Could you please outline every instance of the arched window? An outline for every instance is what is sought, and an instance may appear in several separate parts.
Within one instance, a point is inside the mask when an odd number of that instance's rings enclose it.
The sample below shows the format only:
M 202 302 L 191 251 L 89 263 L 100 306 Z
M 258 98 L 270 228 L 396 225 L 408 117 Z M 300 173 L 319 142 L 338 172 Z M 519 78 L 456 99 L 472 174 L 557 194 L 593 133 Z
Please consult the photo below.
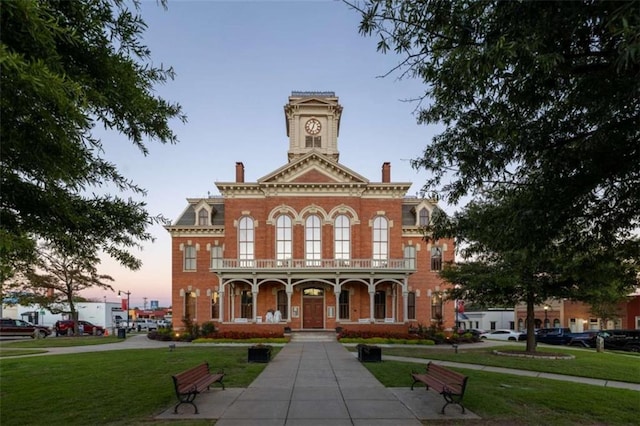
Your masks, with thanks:
M 211 318 L 215 320 L 219 319 L 219 292 L 215 291 L 211 293 Z
M 335 217 L 334 226 L 334 255 L 335 259 L 347 262 L 350 258 L 350 221 L 348 216 L 344 215 L 339 215 Z
M 379 267 L 386 266 L 386 261 L 388 258 L 388 221 L 385 217 L 379 216 L 373 220 L 373 251 L 372 255 L 373 259 L 373 265 Z
M 321 248 L 321 231 L 320 218 L 316 215 L 311 215 L 306 218 L 305 225 L 305 257 L 307 266 L 319 266 L 322 257 Z
M 279 215 L 276 220 L 276 258 L 279 265 L 286 265 L 286 262 L 292 260 L 292 221 L 290 217 L 286 215 Z
M 204 208 L 203 208 L 199 210 L 198 215 L 198 225 L 203 226 L 205 226 L 209 224 L 208 217 L 208 211 Z
M 429 223 L 429 212 L 426 208 L 422 208 L 419 212 L 419 226 L 427 226 Z
M 253 262 L 255 250 L 254 243 L 255 245 L 254 224 L 253 218 L 247 217 L 242 217 L 239 222 L 238 232 L 239 254 L 240 266 L 249 267 L 253 266 Z

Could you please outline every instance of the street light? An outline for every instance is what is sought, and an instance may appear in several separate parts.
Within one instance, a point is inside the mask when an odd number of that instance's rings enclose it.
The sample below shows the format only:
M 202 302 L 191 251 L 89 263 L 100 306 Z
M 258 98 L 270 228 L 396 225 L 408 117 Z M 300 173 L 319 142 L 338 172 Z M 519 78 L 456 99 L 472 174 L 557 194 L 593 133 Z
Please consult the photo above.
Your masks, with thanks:
M 549 307 L 550 306 L 546 305 L 544 307 L 544 316 L 545 314 L 544 320 L 545 328 L 548 328 L 549 323 L 548 322 L 548 313 Z
M 118 291 L 118 297 L 122 297 L 123 294 L 127 296 L 127 324 L 125 328 L 125 333 L 128 328 L 131 327 L 130 316 L 129 314 L 130 310 L 130 297 L 131 293 L 130 291 L 124 292 L 126 291 Z

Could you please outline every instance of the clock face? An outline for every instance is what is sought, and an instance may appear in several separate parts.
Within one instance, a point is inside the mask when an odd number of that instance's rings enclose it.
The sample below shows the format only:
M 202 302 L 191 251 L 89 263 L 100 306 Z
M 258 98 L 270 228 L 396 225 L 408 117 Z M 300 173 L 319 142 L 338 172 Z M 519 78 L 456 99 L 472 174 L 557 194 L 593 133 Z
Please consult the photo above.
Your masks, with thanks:
M 314 135 L 319 133 L 321 129 L 321 124 L 317 119 L 313 118 L 307 121 L 305 125 L 305 130 L 310 134 Z

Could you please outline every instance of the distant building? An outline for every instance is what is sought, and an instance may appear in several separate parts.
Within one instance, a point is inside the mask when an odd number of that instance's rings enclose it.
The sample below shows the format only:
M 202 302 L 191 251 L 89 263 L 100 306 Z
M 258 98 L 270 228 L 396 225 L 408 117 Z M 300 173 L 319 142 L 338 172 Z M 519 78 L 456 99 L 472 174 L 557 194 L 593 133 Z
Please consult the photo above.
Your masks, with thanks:
M 285 128 L 288 139 L 287 163 L 254 182 L 246 182 L 243 162 L 236 163 L 234 181 L 215 183 L 220 197 L 188 198 L 186 208 L 173 224 L 165 227 L 172 237 L 172 304 L 175 328 L 182 328 L 184 318 L 199 324 L 213 320 L 221 330 L 283 331 L 283 326 L 295 330 L 335 329 L 372 329 L 406 332 L 410 323 L 454 325 L 454 303 L 443 298 L 447 287 L 437 275 L 443 264 L 454 259 L 454 244 L 452 240 L 424 242 L 423 232 L 437 206 L 436 201 L 406 196 L 412 183 L 391 181 L 391 163 L 382 164 L 380 181 L 372 182 L 339 162 L 338 140 L 343 109 L 333 92 L 293 92 L 284 108 Z M 366 156 L 367 140 L 355 141 Z M 385 125 L 372 117 L 371 126 Z M 389 141 L 389 152 L 393 155 L 393 141 Z M 248 125 L 247 130 L 260 131 Z
M 604 329 L 640 329 L 640 288 L 636 288 L 628 297 L 626 301 L 620 303 L 619 308 L 620 316 L 609 320 L 605 324 L 592 313 L 589 304 L 568 300 L 550 300 L 546 303 L 535 307 L 535 328 L 567 327 L 576 332 Z M 526 329 L 526 306 L 522 304 L 517 306 L 515 311 L 518 329 L 522 330 Z
M 126 311 L 121 308 L 120 302 L 76 302 L 76 308 L 78 315 L 78 319 L 83 320 L 105 327 L 114 327 L 117 317 L 126 318 Z M 68 314 L 55 313 L 43 308 L 39 305 L 4 305 L 2 309 L 2 316 L 8 318 L 21 319 L 35 324 L 49 327 L 53 327 L 56 321 L 70 319 Z

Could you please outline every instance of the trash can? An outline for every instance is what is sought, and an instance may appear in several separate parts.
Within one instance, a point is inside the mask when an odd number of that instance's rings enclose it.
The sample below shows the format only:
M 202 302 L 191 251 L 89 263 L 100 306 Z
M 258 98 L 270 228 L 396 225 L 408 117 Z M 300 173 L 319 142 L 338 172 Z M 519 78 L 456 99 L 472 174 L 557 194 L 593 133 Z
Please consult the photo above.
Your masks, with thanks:
M 122 328 L 118 328 L 118 332 L 117 337 L 122 339 L 126 338 L 126 329 Z

